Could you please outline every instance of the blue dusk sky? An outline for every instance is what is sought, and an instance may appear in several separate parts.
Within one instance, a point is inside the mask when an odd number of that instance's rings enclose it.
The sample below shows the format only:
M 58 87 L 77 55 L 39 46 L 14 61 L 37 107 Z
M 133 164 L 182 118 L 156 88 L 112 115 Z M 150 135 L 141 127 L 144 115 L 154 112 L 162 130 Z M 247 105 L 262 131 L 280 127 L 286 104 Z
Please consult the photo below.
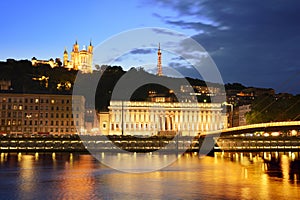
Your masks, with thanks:
M 244 1 L 230 0 L 223 1 L 217 0 L 187 0 L 183 1 L 177 0 L 136 0 L 120 1 L 114 0 L 106 1 L 96 0 L 82 1 L 60 0 L 45 0 L 41 1 L 33 0 L 11 0 L 0 2 L 1 35 L 0 40 L 0 60 L 4 61 L 8 58 L 13 58 L 17 60 L 35 57 L 39 59 L 62 58 L 64 49 L 71 51 L 73 43 L 77 40 L 80 46 L 88 45 L 91 39 L 95 47 L 108 39 L 122 32 L 138 28 L 157 27 L 170 29 L 184 34 L 191 37 L 204 47 L 216 64 L 225 83 L 239 82 L 247 86 L 274 88 L 277 93 L 284 92 L 300 94 L 300 0 L 248 0 Z M 134 50 L 125 56 L 129 57 L 132 52 L 132 59 L 128 59 L 122 63 L 122 58 L 118 63 L 126 70 L 133 66 L 142 64 L 143 59 L 136 59 L 136 55 L 148 61 L 153 58 L 153 63 L 156 63 L 156 50 L 144 50 Z M 194 77 L 194 71 L 188 66 L 180 65 L 180 71 L 187 76 Z M 163 65 L 176 67 L 172 61 L 163 57 Z

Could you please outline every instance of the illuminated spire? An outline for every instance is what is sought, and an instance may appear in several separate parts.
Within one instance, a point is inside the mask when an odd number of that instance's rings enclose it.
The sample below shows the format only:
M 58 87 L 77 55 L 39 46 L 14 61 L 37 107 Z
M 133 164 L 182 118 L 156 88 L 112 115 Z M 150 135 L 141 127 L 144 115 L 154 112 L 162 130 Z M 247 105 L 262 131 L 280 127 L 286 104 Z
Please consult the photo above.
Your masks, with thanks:
M 162 76 L 163 74 L 162 73 L 162 69 L 161 54 L 160 44 L 159 42 L 158 53 L 157 51 L 158 57 L 157 70 L 157 74 L 158 76 Z

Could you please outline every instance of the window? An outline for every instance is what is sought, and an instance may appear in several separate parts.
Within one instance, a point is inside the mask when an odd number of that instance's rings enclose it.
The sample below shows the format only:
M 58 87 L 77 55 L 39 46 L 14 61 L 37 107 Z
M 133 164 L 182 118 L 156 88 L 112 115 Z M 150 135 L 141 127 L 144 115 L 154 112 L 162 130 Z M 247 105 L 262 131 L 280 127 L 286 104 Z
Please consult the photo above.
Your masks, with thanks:
M 53 99 L 51 99 L 51 104 L 54 104 L 55 102 L 55 100 Z
M 105 131 L 107 125 L 106 122 L 103 122 L 103 126 L 102 126 Z
M 65 125 L 64 124 L 64 121 L 61 121 L 61 126 Z
M 64 114 L 62 112 L 61 114 L 61 118 L 64 118 Z
M 35 98 L 35 103 L 39 103 L 39 99 L 37 98 Z

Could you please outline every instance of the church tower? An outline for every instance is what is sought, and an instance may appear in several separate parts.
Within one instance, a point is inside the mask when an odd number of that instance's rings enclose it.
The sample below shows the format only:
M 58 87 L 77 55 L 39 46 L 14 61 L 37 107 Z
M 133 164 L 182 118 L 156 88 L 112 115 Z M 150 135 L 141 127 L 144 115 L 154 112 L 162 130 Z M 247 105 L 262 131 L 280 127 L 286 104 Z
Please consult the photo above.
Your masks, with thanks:
M 79 62 L 79 46 L 77 42 L 77 39 L 75 43 L 73 46 L 73 50 L 71 54 L 71 58 L 73 67 L 73 69 L 78 70 L 78 67 L 80 63 Z
M 63 58 L 63 66 L 67 66 L 68 64 L 68 53 L 65 47 Z
M 162 76 L 163 75 L 162 72 L 162 68 L 161 55 L 160 42 L 159 44 L 158 51 L 157 55 L 158 53 L 158 57 L 157 70 L 157 74 L 158 76 Z
M 73 48 L 70 54 L 72 59 L 68 60 L 68 53 L 66 49 L 65 48 L 63 59 L 63 63 L 65 68 L 76 70 L 80 70 L 83 73 L 92 73 L 93 71 L 92 67 L 93 61 L 93 48 L 91 40 L 87 49 L 84 45 L 82 50 L 79 50 L 79 46 L 76 39 L 76 42 L 74 43 Z

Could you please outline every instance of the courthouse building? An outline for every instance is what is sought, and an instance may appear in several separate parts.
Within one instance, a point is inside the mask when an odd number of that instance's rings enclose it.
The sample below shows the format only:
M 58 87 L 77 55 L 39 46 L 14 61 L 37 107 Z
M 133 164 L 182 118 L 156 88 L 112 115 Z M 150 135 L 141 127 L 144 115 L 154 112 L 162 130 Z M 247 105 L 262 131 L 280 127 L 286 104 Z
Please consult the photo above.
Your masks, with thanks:
M 107 135 L 157 135 L 173 135 L 177 134 L 184 135 L 195 135 L 201 132 L 219 130 L 227 126 L 227 121 L 226 117 L 222 112 L 221 104 L 217 103 L 189 103 L 167 102 L 143 102 L 121 101 L 111 101 L 108 112 L 99 113 L 100 133 Z
M 79 133 L 84 127 L 84 110 L 85 100 L 83 96 L 62 95 L 48 94 L 22 94 L 4 93 L 0 93 L 0 133 L 15 134 L 13 133 L 22 134 L 22 133 L 33 134 L 43 133 L 50 134 L 70 134 Z M 72 102 L 74 110 L 72 113 Z

